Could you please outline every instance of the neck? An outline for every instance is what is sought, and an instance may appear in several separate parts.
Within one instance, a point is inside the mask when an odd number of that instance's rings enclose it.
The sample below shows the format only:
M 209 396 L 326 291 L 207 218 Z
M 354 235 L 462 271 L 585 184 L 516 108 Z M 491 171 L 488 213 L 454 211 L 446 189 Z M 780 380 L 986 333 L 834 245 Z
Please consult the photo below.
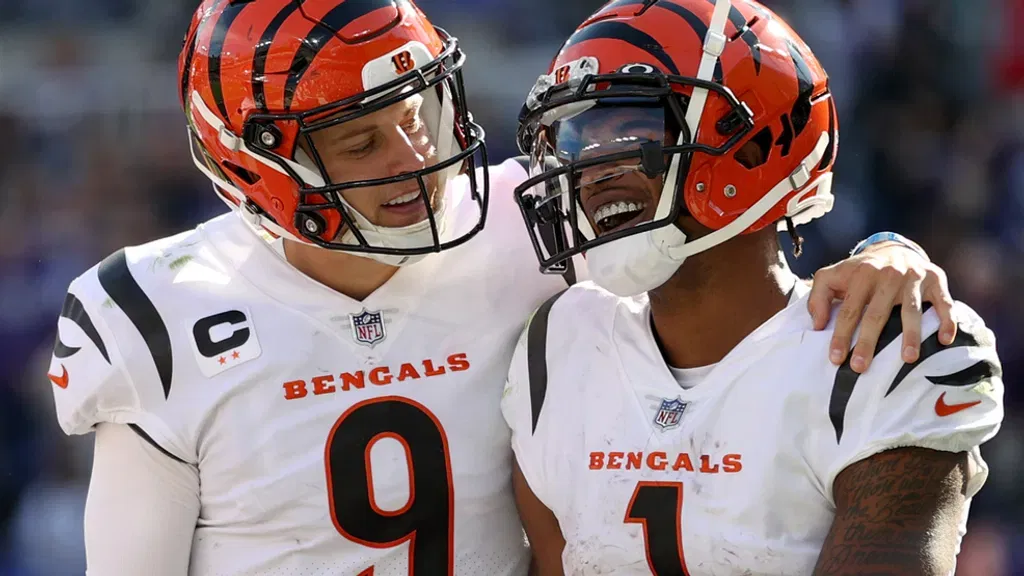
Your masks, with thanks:
M 790 270 L 772 231 L 741 236 L 688 259 L 676 274 L 665 284 L 649 293 L 654 329 L 662 346 L 662 351 L 670 367 L 685 368 L 705 366 L 719 362 L 750 333 L 787 306 L 789 293 L 797 279 Z
M 375 260 L 350 253 L 324 249 L 285 239 L 284 250 L 287 261 L 297 269 L 309 277 L 334 290 L 358 301 L 362 301 L 384 284 L 398 271 L 397 267 L 384 264 Z

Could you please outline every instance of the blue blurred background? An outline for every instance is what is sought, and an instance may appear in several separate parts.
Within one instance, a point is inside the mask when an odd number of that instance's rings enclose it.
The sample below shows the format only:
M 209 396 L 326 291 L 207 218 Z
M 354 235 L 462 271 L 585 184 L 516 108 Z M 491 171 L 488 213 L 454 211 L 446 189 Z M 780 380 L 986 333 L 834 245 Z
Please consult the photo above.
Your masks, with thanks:
M 0 138 L 0 576 L 60 576 L 84 573 L 82 517 L 91 459 L 91 437 L 65 438 L 54 420 L 50 384 L 45 375 L 63 294 L 70 280 L 115 249 L 180 231 L 225 209 L 190 162 L 176 92 L 176 56 L 196 0 L 0 0 L 0 126 L 7 134 Z M 1024 575 L 1021 418 L 1024 328 L 1024 71 L 1024 0 L 767 0 L 808 42 L 828 70 L 838 102 L 842 135 L 837 167 L 836 209 L 805 232 L 805 255 L 795 264 L 803 275 L 838 259 L 868 232 L 895 229 L 922 243 L 936 261 L 948 270 L 954 295 L 975 307 L 995 330 L 1006 374 L 1008 412 L 1001 436 L 984 448 L 993 473 L 973 508 L 969 534 L 960 557 L 958 574 L 980 576 Z M 471 108 L 487 130 L 493 160 L 514 155 L 514 121 L 526 93 L 572 28 L 602 3 L 598 0 L 419 0 L 434 22 L 458 36 L 469 55 L 466 76 Z

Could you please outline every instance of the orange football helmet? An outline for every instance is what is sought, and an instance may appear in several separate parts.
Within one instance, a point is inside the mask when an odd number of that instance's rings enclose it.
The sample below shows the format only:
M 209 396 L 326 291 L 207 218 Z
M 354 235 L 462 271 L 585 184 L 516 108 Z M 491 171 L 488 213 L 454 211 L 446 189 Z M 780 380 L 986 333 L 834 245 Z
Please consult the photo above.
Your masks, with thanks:
M 196 165 L 211 179 L 218 194 L 250 222 L 276 236 L 355 253 L 397 265 L 464 243 L 484 226 L 488 191 L 486 171 L 479 177 L 475 169 L 486 165 L 484 134 L 467 109 L 462 77 L 463 55 L 456 39 L 432 25 L 411 0 L 204 0 L 193 17 L 179 60 L 180 89 Z M 415 96 L 431 149 L 421 169 L 390 174 L 382 165 L 380 177 L 369 179 L 331 179 L 312 137 L 316 132 L 360 119 Z M 410 226 L 395 229 L 375 225 L 348 202 L 344 193 L 404 182 L 427 206 L 425 220 Z M 463 172 L 469 177 L 470 196 L 479 213 L 474 224 L 457 233 L 445 230 L 444 192 L 451 180 Z
M 687 257 L 743 233 L 751 233 L 773 224 L 802 224 L 832 209 L 831 170 L 837 150 L 838 123 L 825 72 L 804 42 L 776 15 L 754 0 L 614 0 L 587 19 L 563 45 L 544 76 L 539 78 L 521 112 L 518 138 L 520 149 L 531 158 L 531 177 L 515 191 L 544 272 L 559 272 L 562 262 L 585 251 L 593 279 L 622 296 L 650 290 L 667 280 Z M 643 214 L 612 229 L 597 230 L 581 201 L 581 187 L 622 175 L 637 170 L 652 179 L 665 179 L 656 208 L 627 203 L 602 213 Z M 713 232 L 689 242 L 677 225 L 680 215 L 687 213 Z

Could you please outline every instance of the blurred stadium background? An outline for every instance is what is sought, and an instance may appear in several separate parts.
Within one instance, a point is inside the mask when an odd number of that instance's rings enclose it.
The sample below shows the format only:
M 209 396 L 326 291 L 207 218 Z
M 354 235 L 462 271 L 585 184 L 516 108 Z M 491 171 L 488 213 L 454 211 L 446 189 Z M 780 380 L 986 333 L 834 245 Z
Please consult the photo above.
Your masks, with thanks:
M 58 314 L 66 287 L 73 278 L 115 249 L 180 231 L 225 209 L 190 161 L 175 86 L 176 55 L 196 0 L 0 0 L 0 171 L 0 576 L 60 576 L 84 573 L 82 517 L 91 459 L 91 437 L 65 439 L 53 418 L 50 385 L 45 376 Z M 975 504 L 957 574 L 973 576 L 1024 575 L 1024 484 L 1021 480 L 1024 350 L 1024 68 L 1024 0 L 766 0 L 800 32 L 828 69 L 838 101 L 842 132 L 834 213 L 806 231 L 805 255 L 795 264 L 804 275 L 839 258 L 869 232 L 893 228 L 919 241 L 949 272 L 954 295 L 975 307 L 995 330 L 1006 373 L 1008 415 L 1001 435 L 984 448 L 993 473 Z M 466 77 L 472 110 L 485 127 L 493 160 L 514 155 L 515 119 L 525 94 L 564 38 L 601 0 L 419 0 L 434 22 L 458 36 L 469 54 Z

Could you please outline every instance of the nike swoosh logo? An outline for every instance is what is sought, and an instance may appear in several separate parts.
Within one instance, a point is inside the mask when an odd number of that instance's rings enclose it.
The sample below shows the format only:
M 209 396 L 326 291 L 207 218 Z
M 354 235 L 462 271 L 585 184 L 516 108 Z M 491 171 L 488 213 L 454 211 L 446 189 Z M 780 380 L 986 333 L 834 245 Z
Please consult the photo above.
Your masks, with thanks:
M 946 404 L 944 400 L 945 392 L 943 392 L 936 401 L 935 407 L 935 411 L 938 416 L 943 417 L 949 416 L 977 405 L 981 403 L 980 399 L 979 401 L 956 404 Z
M 66 389 L 68 385 L 68 373 L 65 367 L 62 364 L 61 366 L 63 374 L 59 377 L 55 376 L 52 374 L 48 374 L 48 378 L 50 379 L 52 383 L 61 388 Z

